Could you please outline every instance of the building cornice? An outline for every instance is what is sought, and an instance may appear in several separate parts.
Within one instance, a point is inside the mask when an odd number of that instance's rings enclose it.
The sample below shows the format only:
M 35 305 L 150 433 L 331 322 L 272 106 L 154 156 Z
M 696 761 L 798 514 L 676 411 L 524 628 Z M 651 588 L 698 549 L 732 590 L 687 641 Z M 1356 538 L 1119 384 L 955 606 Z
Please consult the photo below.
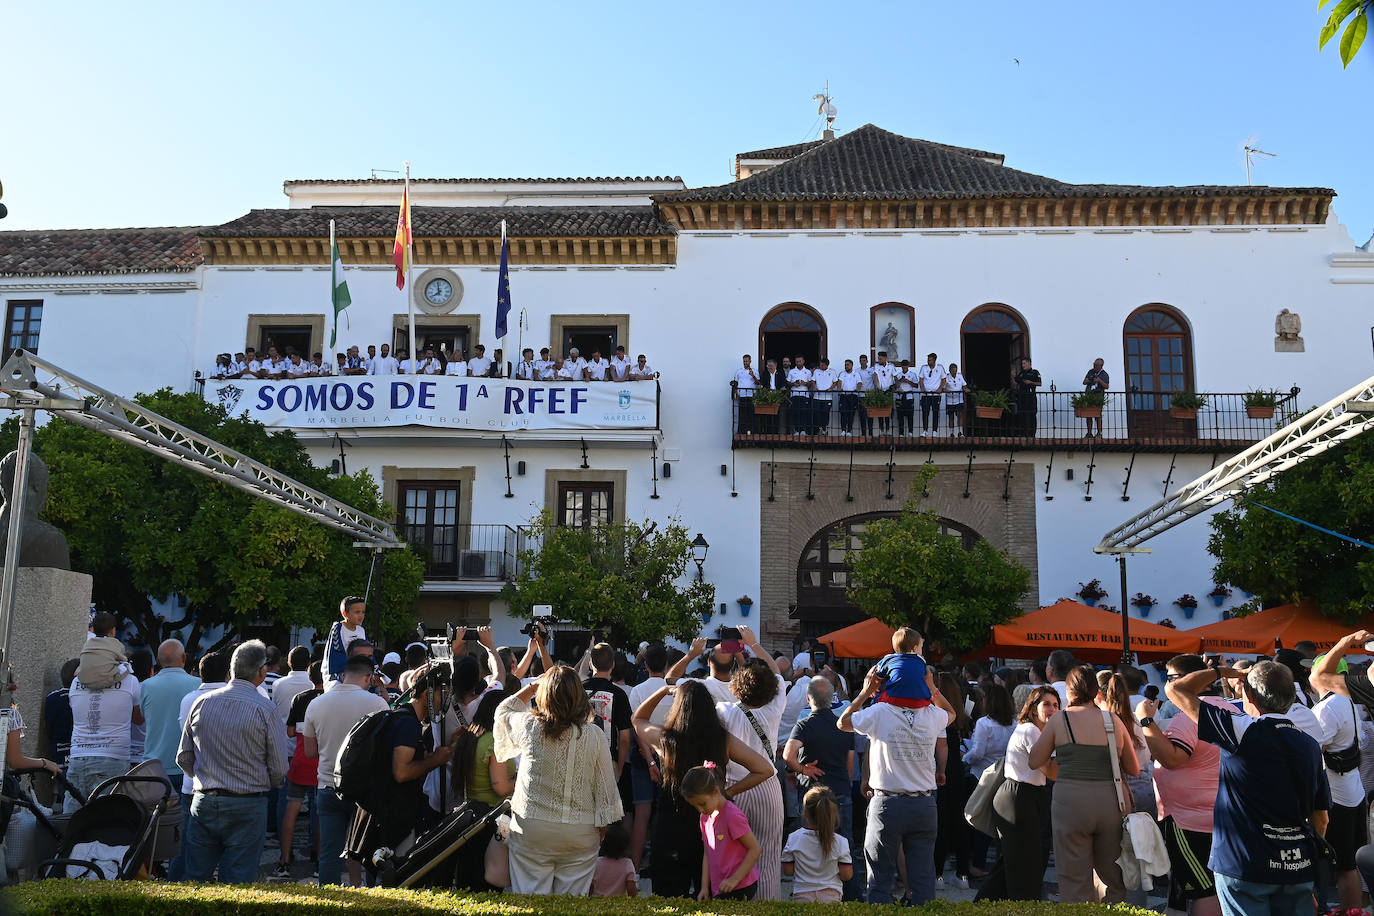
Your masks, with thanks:
M 511 265 L 663 265 L 676 263 L 676 239 L 670 235 L 652 236 L 596 237 L 533 237 L 509 238 Z M 328 238 L 244 237 L 238 238 L 201 238 L 206 263 L 212 265 L 306 265 L 330 263 Z M 414 264 L 451 266 L 496 265 L 500 259 L 500 238 L 447 237 L 414 239 Z M 338 238 L 341 258 L 348 265 L 391 265 L 394 238 L 389 237 Z
M 655 201 L 659 220 L 682 231 L 705 230 L 922 229 L 1153 226 L 1318 225 L 1326 222 L 1332 197 L 1317 193 L 1296 193 L 1289 195 L 1254 195 L 1182 196 L 1026 197 L 985 199 L 885 201 L 871 200 L 791 201 Z

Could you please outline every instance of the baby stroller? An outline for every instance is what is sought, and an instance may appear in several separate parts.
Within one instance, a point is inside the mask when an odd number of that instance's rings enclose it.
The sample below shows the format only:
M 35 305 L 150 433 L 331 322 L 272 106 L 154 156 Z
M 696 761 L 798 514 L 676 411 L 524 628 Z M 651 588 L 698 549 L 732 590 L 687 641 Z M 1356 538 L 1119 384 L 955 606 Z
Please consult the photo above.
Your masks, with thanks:
M 127 880 L 147 877 L 152 864 L 155 835 L 163 812 L 173 800 L 174 790 L 166 776 L 140 775 L 137 767 L 128 773 L 105 781 L 93 790 L 86 804 L 73 814 L 54 857 L 38 864 L 40 878 L 75 877 L 103 880 Z M 160 786 L 161 800 L 148 811 L 141 802 L 143 788 L 134 784 L 151 784 Z
M 509 813 L 509 800 L 504 800 L 494 808 L 479 802 L 467 802 L 456 808 L 429 831 L 417 837 L 408 848 L 395 850 L 380 848 L 373 856 L 370 864 L 377 869 L 379 886 L 406 888 L 452 886 L 459 864 L 454 857 L 462 851 L 463 857 L 474 857 L 479 873 L 486 845 L 471 842 L 481 836 L 489 836 L 498 817 Z M 472 849 L 463 850 L 471 844 Z
M 165 862 L 179 854 L 184 824 L 183 809 L 161 761 L 155 758 L 150 758 L 138 764 L 123 776 L 110 781 L 112 793 L 133 797 L 155 822 L 152 862 Z
M 5 883 L 5 879 L 27 880 L 32 876 L 39 862 L 55 856 L 62 837 L 66 833 L 70 817 L 43 805 L 39 801 L 29 780 L 34 776 L 48 774 L 44 768 L 12 770 L 4 778 L 3 789 L 0 793 L 0 828 L 3 832 L 5 845 L 5 859 L 8 875 L 0 875 L 0 883 Z M 81 796 L 60 770 L 53 778 L 63 790 L 81 800 Z

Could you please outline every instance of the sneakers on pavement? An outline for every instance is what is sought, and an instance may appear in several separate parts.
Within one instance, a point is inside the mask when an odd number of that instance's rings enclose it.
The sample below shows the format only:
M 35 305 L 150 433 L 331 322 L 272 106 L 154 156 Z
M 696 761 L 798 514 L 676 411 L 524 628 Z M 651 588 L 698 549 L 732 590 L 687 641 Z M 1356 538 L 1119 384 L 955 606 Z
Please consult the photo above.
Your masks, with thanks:
M 278 863 L 268 876 L 268 881 L 280 881 L 289 880 L 291 876 L 290 866 L 285 863 Z

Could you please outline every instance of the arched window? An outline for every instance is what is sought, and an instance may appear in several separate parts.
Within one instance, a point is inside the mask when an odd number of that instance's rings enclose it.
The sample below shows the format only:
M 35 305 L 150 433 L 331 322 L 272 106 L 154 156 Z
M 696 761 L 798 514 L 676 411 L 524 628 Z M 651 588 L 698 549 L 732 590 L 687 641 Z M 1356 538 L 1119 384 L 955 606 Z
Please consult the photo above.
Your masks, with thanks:
M 897 512 L 882 512 L 855 516 L 836 522 L 817 533 L 803 549 L 798 566 L 798 617 L 805 621 L 832 623 L 839 626 L 861 619 L 862 615 L 847 597 L 851 567 L 846 558 L 849 551 L 857 553 L 862 550 L 861 537 L 871 522 L 877 519 L 897 517 Z M 961 524 L 942 518 L 940 522 L 942 532 L 960 537 L 966 549 L 970 548 L 981 538 L 976 532 Z
M 1127 401 L 1131 410 L 1162 410 L 1168 408 L 1168 392 L 1193 390 L 1193 358 L 1190 329 L 1180 312 L 1166 305 L 1154 303 L 1142 307 L 1131 313 L 1124 324 L 1125 388 L 1128 392 L 1160 392 L 1156 395 L 1135 394 Z
M 767 359 L 777 359 L 780 365 L 783 356 L 804 356 L 808 366 L 814 367 L 821 356 L 826 355 L 826 324 L 816 310 L 800 302 L 788 302 L 777 306 L 766 314 L 759 327 L 759 348 L 760 364 L 766 364 Z
M 1019 359 L 1030 355 L 1028 324 L 1015 309 L 1000 303 L 989 303 L 975 309 L 967 315 L 961 326 L 961 370 L 969 385 L 980 390 L 995 390 L 1009 388 L 1014 368 L 1019 368 Z

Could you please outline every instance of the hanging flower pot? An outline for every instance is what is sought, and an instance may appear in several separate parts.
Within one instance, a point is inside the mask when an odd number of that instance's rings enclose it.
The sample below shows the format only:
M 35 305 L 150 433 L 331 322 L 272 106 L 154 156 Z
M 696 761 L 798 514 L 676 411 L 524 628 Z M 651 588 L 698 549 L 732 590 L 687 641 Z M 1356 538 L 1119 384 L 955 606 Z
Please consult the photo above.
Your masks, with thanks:
M 749 595 L 744 595 L 736 600 L 740 610 L 741 616 L 748 617 L 753 605 L 753 600 Z
M 1276 411 L 1276 407 L 1272 406 L 1246 406 L 1246 412 L 1249 419 L 1272 419 Z
M 1225 600 L 1225 595 L 1219 595 L 1213 594 L 1209 596 L 1211 597 L 1215 606 L 1220 607 L 1224 604 Z
M 1153 606 L 1153 604 L 1145 603 L 1134 604 L 1137 609 L 1140 617 L 1144 618 L 1148 617 Z
M 758 415 L 778 415 L 781 405 L 777 403 L 769 404 L 754 404 L 754 413 Z
M 891 419 L 893 407 L 889 406 L 886 407 L 869 407 L 865 409 L 869 418 Z
M 1196 607 L 1186 607 L 1186 606 L 1182 608 L 1184 615 L 1186 619 L 1192 619 L 1196 611 Z

